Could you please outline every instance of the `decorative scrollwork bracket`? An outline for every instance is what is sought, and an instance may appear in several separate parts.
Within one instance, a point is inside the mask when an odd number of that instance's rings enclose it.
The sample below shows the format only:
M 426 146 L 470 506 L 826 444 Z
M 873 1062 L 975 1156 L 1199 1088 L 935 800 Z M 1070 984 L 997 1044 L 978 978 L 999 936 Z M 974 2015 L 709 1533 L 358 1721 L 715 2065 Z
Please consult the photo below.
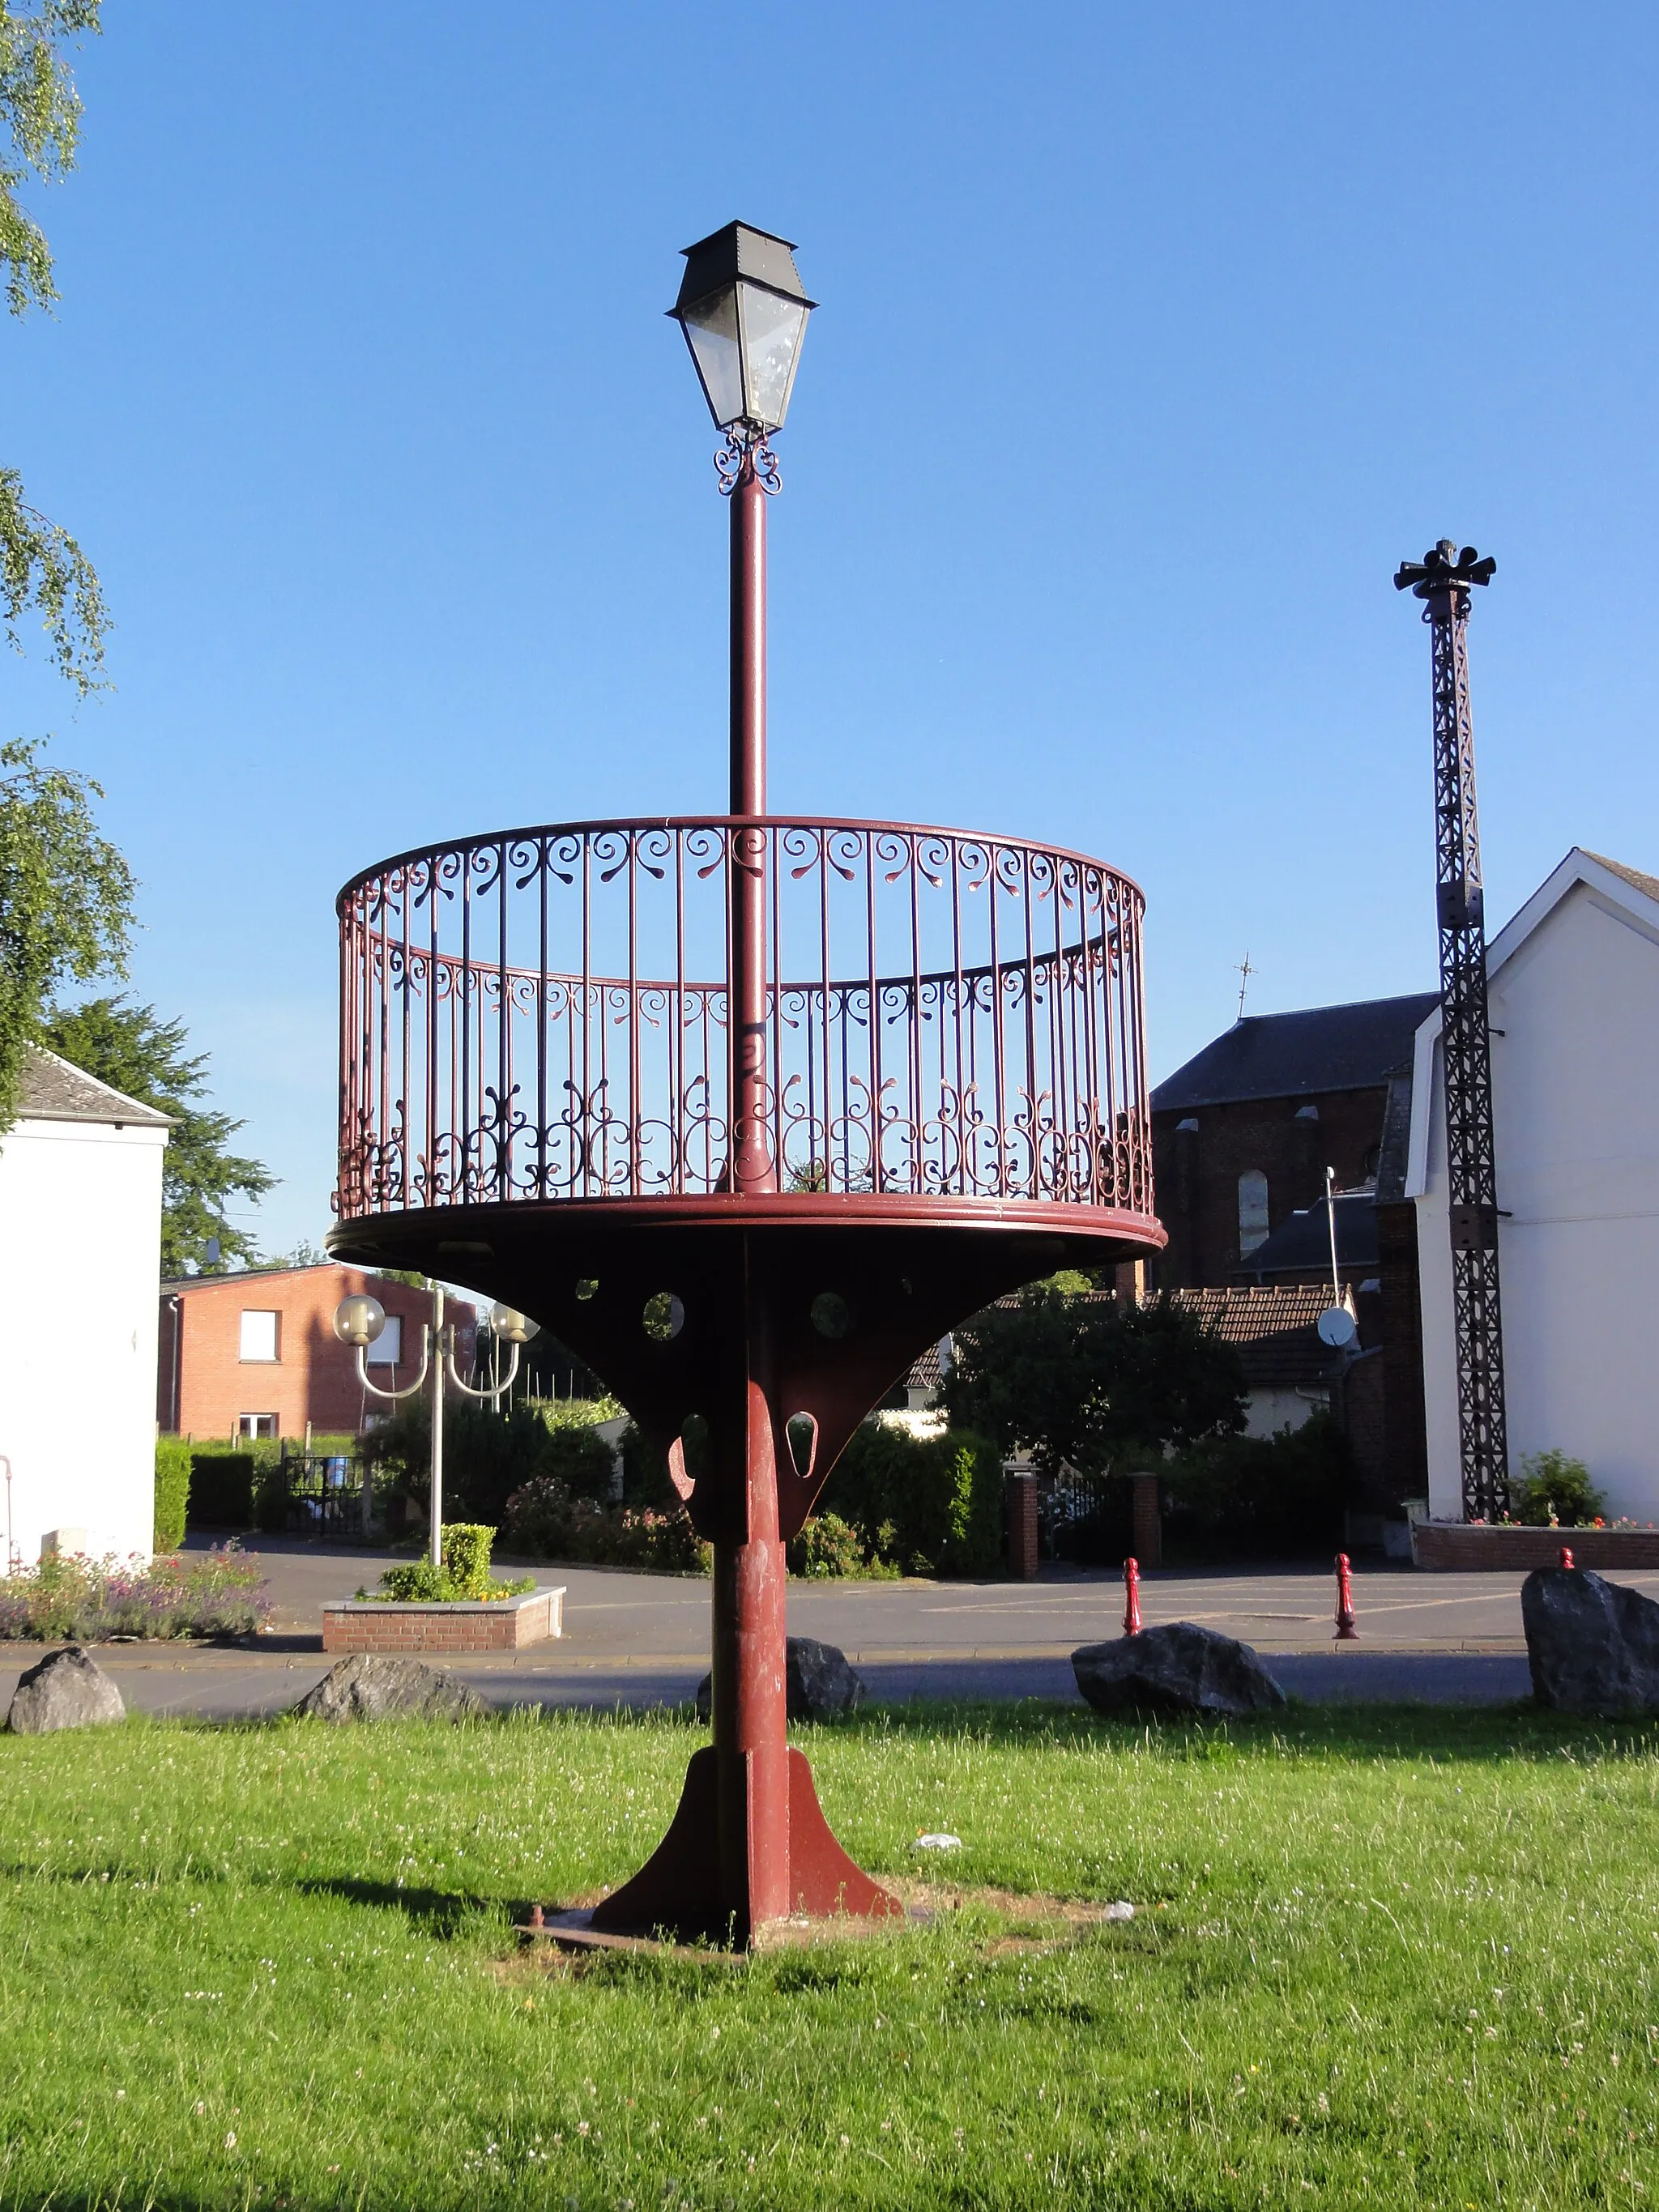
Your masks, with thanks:
M 748 475 L 757 481 L 766 494 L 773 496 L 782 488 L 779 462 L 763 432 L 737 424 L 728 431 L 725 444 L 714 457 L 721 495 L 730 497 Z

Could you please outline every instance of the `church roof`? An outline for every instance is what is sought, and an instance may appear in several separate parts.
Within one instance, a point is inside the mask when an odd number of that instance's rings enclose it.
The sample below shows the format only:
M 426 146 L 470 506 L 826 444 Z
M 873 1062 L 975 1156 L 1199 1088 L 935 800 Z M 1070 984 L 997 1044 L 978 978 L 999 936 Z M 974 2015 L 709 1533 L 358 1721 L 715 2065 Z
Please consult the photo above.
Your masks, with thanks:
M 1291 1213 L 1266 1239 L 1239 1262 L 1237 1272 L 1259 1276 L 1318 1271 L 1323 1278 L 1330 1269 L 1330 1223 L 1324 1199 Z M 1334 1194 L 1338 1267 L 1373 1272 L 1380 1263 L 1375 1192 L 1367 1190 Z
M 1395 1068 L 1410 1058 L 1416 1028 L 1438 1004 L 1437 993 L 1420 994 L 1243 1018 L 1156 1087 L 1150 1101 L 1155 1113 L 1270 1098 L 1382 1086 Z

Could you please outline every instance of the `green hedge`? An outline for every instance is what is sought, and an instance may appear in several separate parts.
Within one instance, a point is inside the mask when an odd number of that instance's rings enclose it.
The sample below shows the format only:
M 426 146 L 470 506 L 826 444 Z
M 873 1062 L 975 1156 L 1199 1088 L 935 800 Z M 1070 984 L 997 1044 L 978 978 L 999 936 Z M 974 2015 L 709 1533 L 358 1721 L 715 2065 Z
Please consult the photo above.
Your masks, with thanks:
M 192 1449 L 186 1440 L 174 1436 L 161 1436 L 155 1441 L 153 1548 L 157 1554 L 171 1554 L 179 1548 L 186 1528 L 188 1501 L 191 1480 Z
M 255 1460 L 251 1453 L 234 1451 L 227 1446 L 213 1449 L 191 1449 L 186 1524 L 191 1529 L 246 1531 L 255 1525 L 254 1504 Z
M 1320 1411 L 1296 1429 L 1285 1428 L 1267 1437 L 1235 1437 L 1181 1455 L 1163 1465 L 1165 1536 L 1176 1546 L 1200 1555 L 1280 1556 L 1336 1549 L 1343 1540 L 1346 1507 L 1352 1492 L 1352 1462 L 1347 1435 L 1332 1414 Z
M 446 1407 L 444 1430 L 444 1480 L 446 1514 L 468 1515 L 475 1522 L 501 1526 L 508 1498 L 530 1483 L 551 1477 L 574 1495 L 598 1502 L 610 1499 L 613 1456 L 592 1425 L 574 1414 L 568 1401 L 554 1409 L 523 1401 L 504 1413 L 475 1403 L 451 1401 Z M 430 1408 L 422 1401 L 363 1440 L 363 1449 L 382 1483 L 424 1505 L 429 1487 Z M 601 1419 L 609 1412 L 602 1401 L 592 1409 Z
M 902 1428 L 872 1419 L 860 1425 L 817 1501 L 820 1513 L 836 1515 L 854 1528 L 870 1559 L 910 1573 L 975 1577 L 996 1574 L 1002 1558 L 1003 1473 L 1000 1455 L 992 1443 L 968 1430 L 948 1429 L 935 1437 L 917 1438 Z

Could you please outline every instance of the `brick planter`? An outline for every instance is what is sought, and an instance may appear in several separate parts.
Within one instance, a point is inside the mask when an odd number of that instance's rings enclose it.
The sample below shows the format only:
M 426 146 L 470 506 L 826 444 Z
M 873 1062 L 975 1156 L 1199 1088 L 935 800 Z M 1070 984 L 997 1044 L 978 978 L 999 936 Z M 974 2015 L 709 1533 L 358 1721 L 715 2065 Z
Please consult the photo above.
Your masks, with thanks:
M 372 1601 L 342 1601 L 325 1605 L 323 1618 L 323 1647 L 325 1653 L 367 1652 L 399 1656 L 514 1650 L 561 1635 L 564 1586 L 541 1589 L 507 1600 L 439 1602 L 385 1602 Z
M 1617 1529 L 1524 1528 L 1429 1522 L 1413 1525 L 1413 1560 L 1419 1568 L 1440 1571 L 1525 1570 L 1558 1565 L 1562 1547 L 1571 1547 L 1577 1566 L 1598 1570 L 1659 1568 L 1659 1529 Z

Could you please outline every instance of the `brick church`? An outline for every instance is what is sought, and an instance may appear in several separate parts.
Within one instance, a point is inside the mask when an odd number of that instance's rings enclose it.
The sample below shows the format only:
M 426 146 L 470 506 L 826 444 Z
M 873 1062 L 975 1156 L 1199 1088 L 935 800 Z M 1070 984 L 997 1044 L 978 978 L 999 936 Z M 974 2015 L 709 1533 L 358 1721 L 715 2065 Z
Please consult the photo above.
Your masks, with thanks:
M 1358 1357 L 1334 1362 L 1325 1395 L 1346 1420 L 1363 1484 L 1380 1515 L 1396 1512 L 1401 1498 L 1426 1492 L 1416 1209 L 1405 1195 L 1415 1033 L 1439 1001 L 1430 993 L 1242 1018 L 1158 1086 L 1152 1094 L 1155 1190 L 1170 1243 L 1152 1270 L 1157 1288 L 1188 1291 L 1330 1285 L 1332 1219 L 1326 1201 L 1326 1169 L 1334 1170 L 1337 1278 L 1359 1322 Z

